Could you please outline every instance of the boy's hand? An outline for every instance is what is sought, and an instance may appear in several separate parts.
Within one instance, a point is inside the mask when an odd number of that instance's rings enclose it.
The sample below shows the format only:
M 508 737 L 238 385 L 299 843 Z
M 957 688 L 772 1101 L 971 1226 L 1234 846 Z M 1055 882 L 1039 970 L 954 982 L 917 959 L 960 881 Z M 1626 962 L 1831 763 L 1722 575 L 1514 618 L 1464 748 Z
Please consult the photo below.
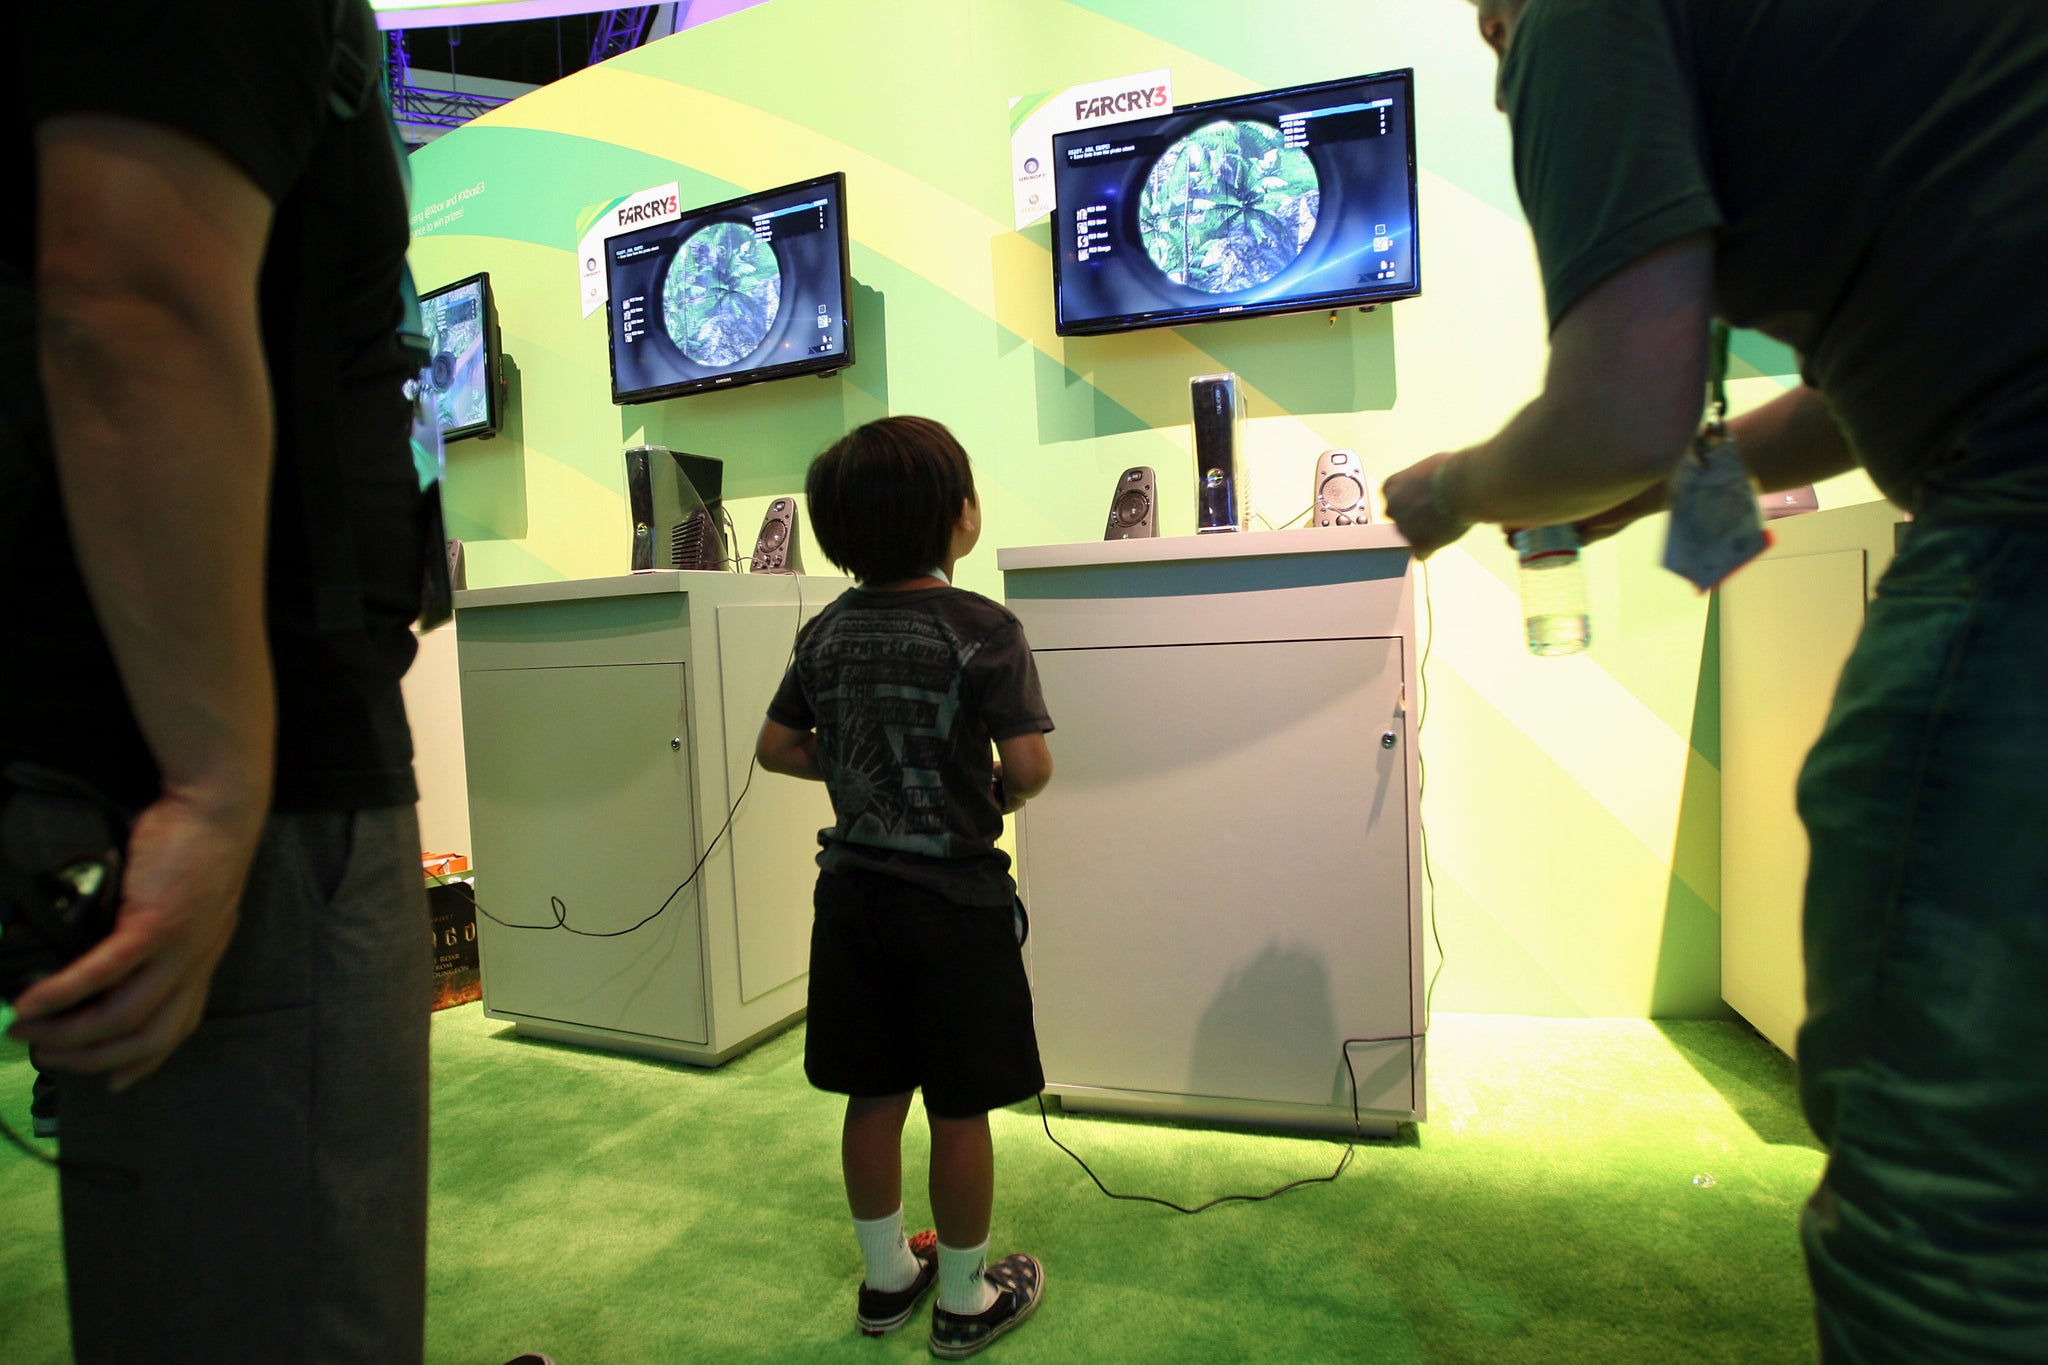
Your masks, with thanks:
M 998 803 L 1007 815 L 1044 790 L 1052 775 L 1052 761 L 1043 733 L 1030 732 L 997 741 L 998 755 L 994 761 L 999 792 Z
M 1011 795 L 1004 783 L 1002 761 L 998 758 L 993 761 L 993 793 L 1000 811 L 1006 816 L 1021 808 L 1026 803 L 1023 797 Z
M 765 720 L 757 741 L 756 758 L 760 766 L 770 772 L 821 782 L 825 779 L 817 754 L 816 732 L 795 730 L 771 720 Z

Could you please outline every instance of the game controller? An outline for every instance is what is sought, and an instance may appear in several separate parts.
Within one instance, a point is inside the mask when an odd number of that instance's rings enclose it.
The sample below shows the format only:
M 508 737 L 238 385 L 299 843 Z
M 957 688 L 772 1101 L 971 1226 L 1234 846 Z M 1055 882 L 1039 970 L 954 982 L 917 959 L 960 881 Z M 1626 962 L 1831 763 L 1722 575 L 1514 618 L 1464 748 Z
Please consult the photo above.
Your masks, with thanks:
M 15 763 L 5 768 L 0 800 L 0 1000 L 12 1001 L 30 986 L 79 957 L 111 931 L 119 905 L 128 822 L 97 789 L 70 776 L 27 763 Z

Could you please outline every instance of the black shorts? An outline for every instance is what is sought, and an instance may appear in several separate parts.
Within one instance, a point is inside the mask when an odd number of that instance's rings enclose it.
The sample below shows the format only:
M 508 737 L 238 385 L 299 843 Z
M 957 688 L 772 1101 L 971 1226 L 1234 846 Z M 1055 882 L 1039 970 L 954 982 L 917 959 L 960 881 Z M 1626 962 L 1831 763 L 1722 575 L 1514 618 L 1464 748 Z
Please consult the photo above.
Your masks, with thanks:
M 1032 1018 L 1030 992 L 1010 908 L 961 906 L 932 891 L 878 872 L 851 870 L 820 874 L 814 898 L 805 1066 L 809 1081 L 819 1089 L 866 1098 L 900 1094 L 922 1087 L 927 1111 L 941 1118 L 968 1118 L 1034 1096 L 1044 1087 Z

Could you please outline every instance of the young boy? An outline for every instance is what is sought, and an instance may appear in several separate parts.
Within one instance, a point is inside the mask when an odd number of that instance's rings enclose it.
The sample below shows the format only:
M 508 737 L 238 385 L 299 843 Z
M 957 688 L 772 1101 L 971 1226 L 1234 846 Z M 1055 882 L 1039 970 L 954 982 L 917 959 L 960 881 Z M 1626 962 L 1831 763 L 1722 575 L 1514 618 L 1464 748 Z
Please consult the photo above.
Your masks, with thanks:
M 858 1295 L 857 1326 L 876 1337 L 905 1324 L 937 1278 L 929 1349 L 952 1360 L 974 1355 L 1035 1311 L 1045 1284 L 1039 1261 L 1020 1252 L 986 1264 L 994 1175 L 987 1111 L 1033 1096 L 1043 1088 L 1008 857 L 994 846 L 1004 815 L 1046 787 L 1053 766 L 1043 734 L 1051 729 L 1030 650 L 1015 616 L 990 599 L 949 586 L 955 563 L 977 544 L 981 519 L 967 454 L 944 426 L 926 418 L 893 416 L 853 430 L 812 463 L 805 485 L 813 536 L 824 555 L 858 581 L 799 632 L 791 666 L 770 706 L 756 749 L 762 768 L 827 783 L 836 824 L 820 832 L 805 1069 L 815 1087 L 848 1095 L 842 1137 L 842 1171 L 867 1274 Z M 929 1195 L 937 1230 L 906 1242 L 902 1228 L 900 1138 L 914 1090 L 922 1087 L 930 1131 Z

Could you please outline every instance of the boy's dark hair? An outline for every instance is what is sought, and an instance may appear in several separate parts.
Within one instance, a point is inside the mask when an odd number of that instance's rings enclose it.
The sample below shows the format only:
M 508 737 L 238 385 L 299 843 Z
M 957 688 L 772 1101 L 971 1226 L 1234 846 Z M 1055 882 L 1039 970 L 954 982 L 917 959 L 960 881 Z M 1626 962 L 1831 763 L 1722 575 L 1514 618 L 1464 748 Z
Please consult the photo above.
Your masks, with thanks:
M 813 534 L 823 555 L 862 583 L 885 583 L 920 576 L 944 561 L 950 548 L 953 529 L 965 503 L 975 495 L 968 455 L 946 427 L 937 421 L 917 416 L 894 416 L 865 424 L 840 439 L 811 463 L 805 488 Z

